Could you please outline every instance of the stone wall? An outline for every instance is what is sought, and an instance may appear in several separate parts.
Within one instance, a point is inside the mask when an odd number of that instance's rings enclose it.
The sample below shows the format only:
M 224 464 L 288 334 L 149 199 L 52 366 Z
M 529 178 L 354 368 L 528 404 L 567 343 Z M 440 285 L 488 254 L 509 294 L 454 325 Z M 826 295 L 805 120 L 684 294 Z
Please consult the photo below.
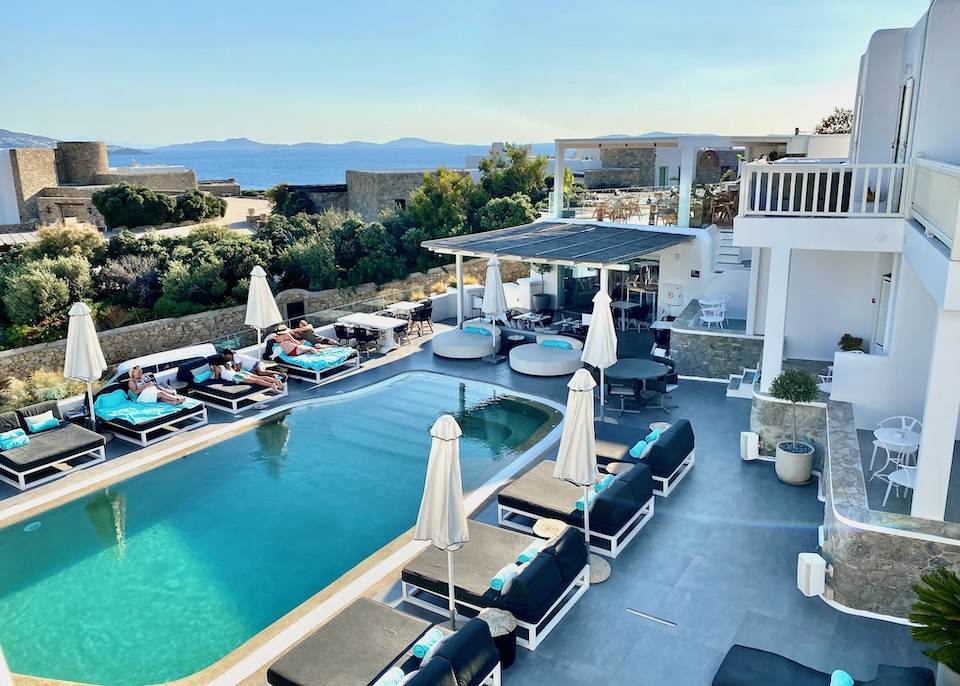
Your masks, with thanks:
M 241 193 L 241 188 L 238 182 L 231 178 L 223 180 L 203 180 L 197 181 L 197 188 L 202 191 L 210 193 L 218 197 L 238 197 Z
M 679 374 L 714 379 L 729 379 L 729 375 L 742 373 L 745 368 L 755 368 L 762 355 L 763 342 L 761 338 L 749 338 L 741 336 L 702 333 L 694 331 L 671 330 L 670 351 L 671 357 L 676 363 Z
M 196 173 L 192 170 L 146 173 L 116 173 L 96 174 L 93 184 L 104 185 L 116 185 L 121 183 L 142 186 L 155 191 L 175 191 L 179 193 L 188 190 L 197 188 Z
M 52 148 L 20 148 L 9 151 L 16 195 L 21 221 L 35 220 L 39 218 L 37 200 L 42 190 L 46 188 L 59 185 L 56 169 L 55 153 Z
M 50 197 L 44 195 L 37 200 L 39 219 L 44 224 L 55 224 L 70 218 L 75 218 L 79 221 L 93 224 L 102 230 L 106 228 L 105 221 L 90 199 L 78 196 Z M 45 189 L 45 191 L 55 190 L 57 189 Z
M 56 156 L 57 172 L 60 184 L 87 184 L 96 183 L 96 177 L 109 173 L 109 166 L 106 146 L 105 142 L 66 142 L 62 141 L 57 143 L 56 150 Z
M 790 403 L 777 400 L 769 396 L 755 395 L 752 404 L 750 422 L 750 430 L 760 435 L 760 455 L 775 456 L 778 442 L 793 440 L 793 408 Z M 826 411 L 822 403 L 814 404 L 798 404 L 796 408 L 798 440 L 814 445 L 814 470 L 824 473 L 824 457 L 827 451 L 826 430 Z
M 349 211 L 347 188 L 347 184 L 330 184 L 328 185 L 290 186 L 290 191 L 304 191 L 313 203 L 317 212 L 321 213 L 327 210 L 334 210 L 344 212 Z
M 590 169 L 584 170 L 584 183 L 588 189 L 627 188 L 639 187 L 641 184 L 641 175 L 640 170 L 625 168 L 623 169 Z
M 405 203 L 411 193 L 423 184 L 424 173 L 431 173 L 436 170 L 347 170 L 346 175 L 348 209 L 360 215 L 364 222 L 378 221 L 381 211 L 395 209 L 399 200 Z M 453 170 L 465 176 L 471 172 L 464 170 Z

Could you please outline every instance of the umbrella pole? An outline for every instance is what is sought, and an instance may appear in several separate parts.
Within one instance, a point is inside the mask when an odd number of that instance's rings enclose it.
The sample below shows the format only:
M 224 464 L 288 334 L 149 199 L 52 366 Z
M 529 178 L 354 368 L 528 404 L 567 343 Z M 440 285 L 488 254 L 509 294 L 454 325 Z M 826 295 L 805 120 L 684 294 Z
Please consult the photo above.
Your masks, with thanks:
M 602 366 L 600 369 L 600 403 L 601 423 L 605 422 L 605 385 L 604 376 L 605 370 Z
M 87 389 L 89 408 L 89 417 L 91 424 L 91 430 L 96 431 L 96 421 L 93 402 L 92 384 L 88 380 L 87 385 Z
M 447 551 L 449 580 L 449 605 L 451 625 L 451 630 L 456 631 L 455 589 L 454 576 L 454 570 L 453 551 L 449 550 Z
M 259 358 L 262 358 L 262 332 L 259 327 L 255 327 L 257 332 L 257 354 Z
M 589 515 L 590 508 L 588 498 L 589 492 L 592 487 L 590 486 L 584 486 L 584 533 L 587 546 L 588 560 L 588 574 L 589 572 L 590 540 Z

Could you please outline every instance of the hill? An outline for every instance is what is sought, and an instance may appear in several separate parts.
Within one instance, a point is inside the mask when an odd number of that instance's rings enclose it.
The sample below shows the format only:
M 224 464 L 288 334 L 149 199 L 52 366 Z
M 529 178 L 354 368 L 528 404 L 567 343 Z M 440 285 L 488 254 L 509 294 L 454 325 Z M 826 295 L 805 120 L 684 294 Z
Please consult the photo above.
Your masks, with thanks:
M 30 134 L 8 131 L 10 130 L 0 129 L 0 148 L 54 148 L 59 140 L 51 138 Z M 116 145 L 107 145 L 107 152 L 113 154 L 150 154 L 142 150 Z

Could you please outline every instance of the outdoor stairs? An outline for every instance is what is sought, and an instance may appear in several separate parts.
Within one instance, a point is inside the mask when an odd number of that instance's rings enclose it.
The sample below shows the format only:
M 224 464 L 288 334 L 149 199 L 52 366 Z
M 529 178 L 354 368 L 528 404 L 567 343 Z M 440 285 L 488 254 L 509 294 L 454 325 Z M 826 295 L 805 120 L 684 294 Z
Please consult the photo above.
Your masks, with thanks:
M 740 258 L 740 248 L 733 245 L 733 231 L 732 227 L 719 228 L 720 234 L 720 243 L 717 249 L 716 271 L 721 272 L 734 267 L 739 268 L 742 266 Z
M 726 393 L 726 397 L 752 398 L 757 369 L 744 369 L 741 375 L 731 374 Z

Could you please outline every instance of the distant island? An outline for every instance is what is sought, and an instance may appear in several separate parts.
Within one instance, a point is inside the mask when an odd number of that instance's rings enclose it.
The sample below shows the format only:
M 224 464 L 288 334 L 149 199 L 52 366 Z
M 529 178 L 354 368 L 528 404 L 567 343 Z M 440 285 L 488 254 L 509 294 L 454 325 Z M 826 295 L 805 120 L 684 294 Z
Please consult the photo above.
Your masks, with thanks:
M 52 138 L 0 129 L 0 148 L 54 148 L 59 141 Z M 107 152 L 111 154 L 122 154 L 126 155 L 137 154 L 152 154 L 146 151 L 117 145 L 107 145 Z

